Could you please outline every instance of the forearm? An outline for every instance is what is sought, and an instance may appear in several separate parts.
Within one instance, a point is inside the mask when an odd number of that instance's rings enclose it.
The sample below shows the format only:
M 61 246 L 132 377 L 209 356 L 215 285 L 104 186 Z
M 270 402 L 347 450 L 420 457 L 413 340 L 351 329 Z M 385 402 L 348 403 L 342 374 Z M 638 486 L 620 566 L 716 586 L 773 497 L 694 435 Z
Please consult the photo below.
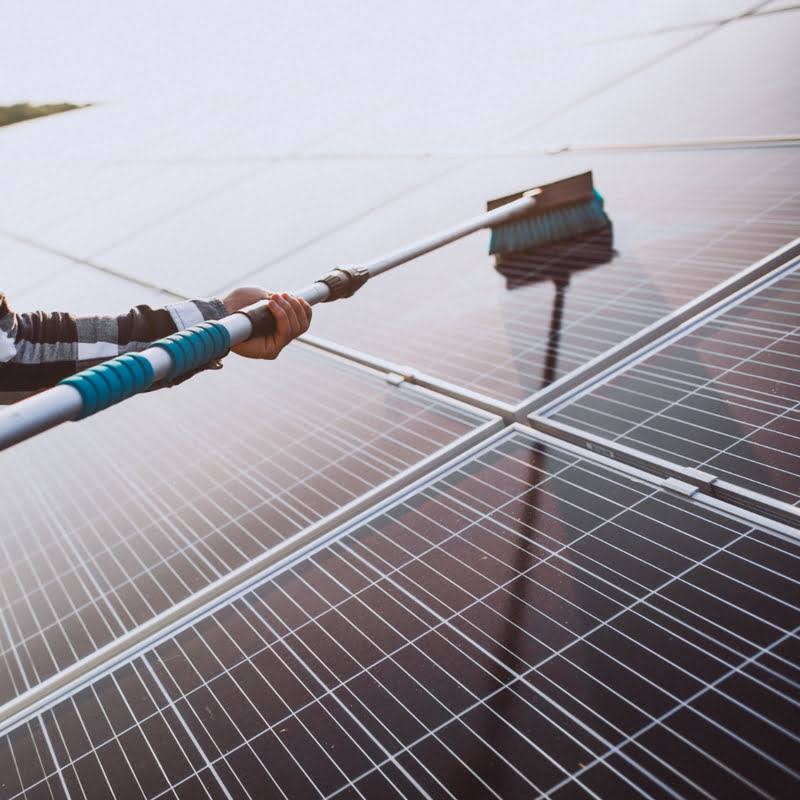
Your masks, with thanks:
M 141 305 L 120 316 L 77 317 L 64 313 L 46 313 L 40 312 L 17 314 L 10 310 L 4 296 L 0 293 L 0 389 L 7 391 L 28 391 L 49 387 L 68 376 L 120 354 L 144 349 L 149 343 L 206 320 L 223 318 L 227 312 L 220 299 L 179 302 L 157 310 Z

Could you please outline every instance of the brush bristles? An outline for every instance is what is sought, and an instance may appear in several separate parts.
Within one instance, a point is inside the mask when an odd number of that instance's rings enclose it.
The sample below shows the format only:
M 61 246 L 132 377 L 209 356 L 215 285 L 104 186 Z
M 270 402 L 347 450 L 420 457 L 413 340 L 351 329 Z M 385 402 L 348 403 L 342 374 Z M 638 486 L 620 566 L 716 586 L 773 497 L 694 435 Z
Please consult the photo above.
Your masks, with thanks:
M 606 216 L 602 197 L 595 191 L 592 199 L 584 203 L 552 209 L 520 219 L 502 224 L 492 229 L 489 250 L 489 254 L 507 254 L 569 239 L 601 228 L 610 222 Z

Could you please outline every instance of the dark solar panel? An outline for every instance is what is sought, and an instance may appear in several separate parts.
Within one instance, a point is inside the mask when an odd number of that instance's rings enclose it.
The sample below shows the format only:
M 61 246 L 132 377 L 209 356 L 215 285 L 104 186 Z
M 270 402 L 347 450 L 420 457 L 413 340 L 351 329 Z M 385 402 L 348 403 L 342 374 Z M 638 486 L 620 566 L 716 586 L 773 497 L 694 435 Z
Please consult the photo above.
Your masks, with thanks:
M 8 799 L 43 795 L 179 797 L 650 797 L 795 797 L 800 787 L 797 759 L 800 674 L 797 665 L 800 559 L 797 540 L 732 517 L 710 501 L 698 502 L 581 455 L 518 430 L 511 430 L 353 528 L 283 567 L 267 581 L 196 620 L 183 630 L 6 732 L 0 743 L 0 773 Z
M 139 398 L 78 424 L 64 426 L 3 454 L 0 590 L 0 703 L 10 699 L 240 569 L 251 569 L 253 562 L 300 531 L 325 524 L 369 501 L 372 490 L 413 470 L 426 467 L 441 448 L 465 443 L 494 424 L 488 416 L 409 386 L 392 386 L 379 375 L 297 345 L 267 370 L 229 358 L 222 374 L 193 377 L 191 385 Z
M 800 504 L 800 308 L 800 261 L 782 269 L 777 277 L 733 304 L 726 304 L 711 318 L 700 322 L 650 356 L 554 411 L 552 419 L 680 465 L 698 468 L 732 484 L 788 504 Z
M 538 253 L 532 266 L 519 265 L 511 282 L 486 254 L 488 236 L 476 235 L 373 280 L 351 299 L 321 309 L 315 319 L 314 334 L 511 406 L 523 403 L 541 390 L 550 373 L 557 379 L 575 370 L 796 238 L 800 207 L 800 158 L 795 150 L 750 150 L 480 159 L 359 220 L 357 224 L 259 273 L 256 279 L 272 286 L 299 286 L 316 279 L 322 265 L 366 260 L 478 212 L 487 198 L 591 169 L 613 224 L 613 241 L 589 242 L 551 254 Z M 554 347 L 554 314 L 560 303 L 561 310 Z

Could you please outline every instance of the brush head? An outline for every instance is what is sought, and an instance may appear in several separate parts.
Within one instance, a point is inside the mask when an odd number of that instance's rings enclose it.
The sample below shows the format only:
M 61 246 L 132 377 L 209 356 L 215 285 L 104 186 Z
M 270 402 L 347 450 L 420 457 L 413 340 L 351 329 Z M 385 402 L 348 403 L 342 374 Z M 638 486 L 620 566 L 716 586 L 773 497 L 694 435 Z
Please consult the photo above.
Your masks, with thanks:
M 492 228 L 489 254 L 508 254 L 570 239 L 603 228 L 611 223 L 605 212 L 603 198 L 594 190 L 591 171 L 583 174 L 491 201 L 487 205 L 488 211 L 516 200 L 536 190 L 536 202 L 532 209 Z

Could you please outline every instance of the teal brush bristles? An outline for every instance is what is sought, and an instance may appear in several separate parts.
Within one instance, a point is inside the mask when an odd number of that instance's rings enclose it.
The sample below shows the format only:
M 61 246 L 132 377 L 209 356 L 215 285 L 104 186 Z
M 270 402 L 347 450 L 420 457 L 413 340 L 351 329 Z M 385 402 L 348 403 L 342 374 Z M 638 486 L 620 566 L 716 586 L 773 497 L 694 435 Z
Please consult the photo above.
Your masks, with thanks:
M 604 199 L 593 189 L 588 199 L 582 202 L 543 209 L 537 213 L 536 206 L 529 216 L 512 220 L 492 228 L 489 249 L 489 254 L 508 254 L 562 241 L 603 228 L 610 222 L 604 210 Z

